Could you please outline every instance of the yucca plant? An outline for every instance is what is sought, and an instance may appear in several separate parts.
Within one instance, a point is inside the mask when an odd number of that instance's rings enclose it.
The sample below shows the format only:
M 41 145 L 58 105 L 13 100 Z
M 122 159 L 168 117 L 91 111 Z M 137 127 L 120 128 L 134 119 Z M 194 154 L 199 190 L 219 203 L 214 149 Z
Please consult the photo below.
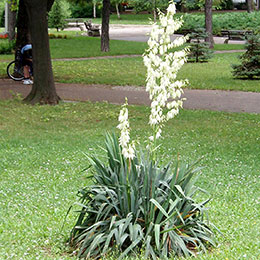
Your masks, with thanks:
M 120 137 L 107 134 L 105 150 L 107 155 L 105 163 L 94 156 L 88 156 L 93 173 L 93 183 L 80 191 L 80 203 L 81 209 L 76 223 L 71 233 L 70 243 L 73 247 L 78 249 L 78 257 L 83 258 L 96 258 L 105 257 L 113 251 L 119 252 L 121 258 L 131 253 L 144 253 L 144 258 L 165 258 L 172 255 L 183 256 L 195 255 L 199 252 L 206 251 L 207 247 L 214 245 L 213 234 L 205 215 L 206 210 L 205 205 L 209 200 L 202 202 L 196 202 L 194 198 L 198 191 L 203 191 L 194 185 L 196 180 L 192 177 L 201 169 L 194 167 L 197 165 L 182 165 L 177 161 L 175 167 L 172 162 L 162 166 L 158 154 L 158 140 L 161 136 L 162 129 L 166 122 L 178 114 L 183 102 L 181 95 L 183 91 L 182 87 L 187 84 L 187 80 L 176 80 L 177 73 L 186 60 L 187 50 L 171 52 L 172 48 L 181 46 L 187 38 L 181 37 L 170 43 L 170 35 L 181 26 L 181 21 L 172 19 L 175 12 L 175 4 L 171 1 L 166 14 L 160 12 L 159 17 L 160 25 L 154 24 L 152 28 L 147 50 L 143 57 L 147 70 L 146 89 L 149 93 L 151 101 L 151 111 L 148 124 L 152 127 L 152 134 L 148 138 L 149 142 L 146 153 L 137 153 L 135 149 L 135 142 L 130 141 L 130 125 L 128 119 L 127 101 L 119 113 L 119 123 L 117 127 L 120 131 Z
M 191 165 L 177 165 L 173 168 L 171 163 L 165 166 L 159 166 L 149 159 L 149 155 L 129 161 L 123 157 L 121 147 L 116 136 L 107 134 L 106 143 L 107 163 L 104 163 L 94 156 L 88 158 L 92 166 L 94 183 L 79 191 L 82 209 L 70 236 L 70 244 L 78 249 L 78 257 L 83 258 L 99 258 L 108 254 L 117 247 L 122 257 L 131 252 L 139 252 L 142 247 L 146 258 L 167 257 L 171 255 L 185 256 L 194 255 L 201 251 L 205 251 L 209 245 L 214 245 L 213 234 L 205 217 L 205 205 L 209 200 L 199 203 L 194 201 L 194 195 L 202 189 L 195 186 L 193 175 L 201 169 Z

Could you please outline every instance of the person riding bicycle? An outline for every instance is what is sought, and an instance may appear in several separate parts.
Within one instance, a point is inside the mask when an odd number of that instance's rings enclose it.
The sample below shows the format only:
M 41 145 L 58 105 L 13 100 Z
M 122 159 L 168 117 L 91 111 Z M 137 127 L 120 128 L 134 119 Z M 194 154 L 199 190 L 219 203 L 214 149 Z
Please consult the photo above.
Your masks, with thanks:
M 32 73 L 32 46 L 31 44 L 27 44 L 21 48 L 21 52 L 22 64 L 24 67 L 24 77 L 23 84 L 28 85 L 33 84 L 33 82 L 30 78 L 30 70 Z

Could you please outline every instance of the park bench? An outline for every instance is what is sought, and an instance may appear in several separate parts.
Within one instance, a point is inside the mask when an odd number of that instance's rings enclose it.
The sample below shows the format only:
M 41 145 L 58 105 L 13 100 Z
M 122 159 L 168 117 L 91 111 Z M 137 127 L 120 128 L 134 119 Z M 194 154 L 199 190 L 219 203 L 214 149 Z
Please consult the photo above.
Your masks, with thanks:
M 247 39 L 248 36 L 253 34 L 254 33 L 250 30 L 221 30 L 221 35 L 225 37 L 229 37 L 226 39 L 225 39 L 224 43 L 227 44 L 229 40 L 243 40 Z
M 65 19 L 65 20 L 67 23 L 67 27 L 75 27 L 80 28 L 81 31 L 84 31 L 84 26 L 83 24 L 84 20 L 79 18 L 80 19 Z
M 100 35 L 100 26 L 98 25 L 93 25 L 91 21 L 92 20 L 85 22 L 84 23 L 87 30 L 88 36 L 99 37 Z

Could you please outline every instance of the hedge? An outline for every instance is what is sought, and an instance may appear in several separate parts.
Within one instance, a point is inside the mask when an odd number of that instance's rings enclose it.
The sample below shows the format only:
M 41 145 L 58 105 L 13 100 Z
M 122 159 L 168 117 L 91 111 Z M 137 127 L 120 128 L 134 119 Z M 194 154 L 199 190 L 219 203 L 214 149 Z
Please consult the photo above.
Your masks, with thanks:
M 213 13 L 213 35 L 220 35 L 221 30 L 232 30 L 230 29 L 239 30 L 244 30 L 249 29 L 254 30 L 258 28 L 259 31 L 260 25 L 260 12 L 254 12 L 250 13 L 244 12 L 230 12 L 226 13 Z M 193 30 L 197 28 L 205 27 L 205 18 L 204 14 L 191 14 L 187 13 L 183 15 L 184 23 L 180 31 L 183 30 Z

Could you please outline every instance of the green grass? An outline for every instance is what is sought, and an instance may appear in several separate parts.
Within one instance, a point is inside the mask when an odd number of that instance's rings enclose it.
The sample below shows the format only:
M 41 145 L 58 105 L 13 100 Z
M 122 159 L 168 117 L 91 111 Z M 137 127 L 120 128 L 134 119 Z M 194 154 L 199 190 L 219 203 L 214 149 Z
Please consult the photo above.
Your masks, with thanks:
M 57 35 L 67 35 L 69 39 L 51 39 L 50 41 L 51 55 L 53 59 L 62 58 L 68 58 L 91 57 L 112 55 L 137 54 L 142 54 L 147 47 L 147 43 L 145 42 L 120 41 L 118 40 L 110 40 L 110 53 L 105 53 L 100 51 L 100 38 L 96 38 L 83 36 L 75 36 L 79 32 L 71 31 L 65 31 L 55 32 L 55 30 L 50 30 L 50 33 Z M 239 44 L 215 44 L 214 50 L 231 50 L 244 49 L 243 45 Z M 11 61 L 14 57 L 14 55 L 1 55 L 0 61 Z M 0 45 L 2 41 L 8 41 L 6 40 L 0 40 Z
M 146 70 L 141 57 L 130 57 L 126 58 L 100 59 L 78 61 L 53 61 L 53 67 L 54 75 L 56 81 L 66 83 L 98 84 L 115 85 L 125 86 L 129 85 L 136 86 L 144 86 Z M 209 63 L 189 63 L 184 65 L 180 72 L 179 77 L 188 79 L 190 83 L 188 88 L 195 89 L 209 89 L 247 91 L 260 92 L 260 85 L 259 80 L 246 80 L 234 79 L 231 72 L 232 71 L 231 64 L 239 64 L 240 62 L 238 58 L 239 53 L 225 53 L 223 54 L 215 54 L 213 59 L 210 60 Z M 0 74 L 2 77 L 6 77 L 6 70 L 7 62 L 2 62 L 0 66 Z
M 1 160 L 0 197 L 0 259 L 50 260 L 57 259 L 75 259 L 69 256 L 65 243 L 75 219 L 76 214 L 70 213 L 63 229 L 61 227 L 68 208 L 76 199 L 77 190 L 87 183 L 86 173 L 80 171 L 88 165 L 84 153 L 103 153 L 98 145 L 103 145 L 105 131 L 112 131 L 116 127 L 118 114 L 120 107 L 114 105 L 93 103 L 62 103 L 57 106 L 28 106 L 16 101 L 0 101 L 0 156 Z M 200 165 L 205 166 L 199 179 L 199 185 L 209 191 L 212 197 L 210 204 L 210 219 L 222 232 L 224 236 L 218 235 L 219 247 L 206 255 L 197 256 L 197 260 L 220 259 L 247 259 L 254 260 L 259 259 L 259 236 L 257 231 L 260 225 L 259 212 L 259 174 L 260 162 L 259 158 L 260 150 L 259 139 L 260 115 L 227 113 L 203 111 L 182 111 L 178 117 L 167 124 L 162 145 L 159 152 L 164 161 L 180 154 L 181 161 L 193 161 L 204 155 Z M 130 107 L 129 115 L 133 138 L 143 140 L 149 129 L 147 124 L 148 108 L 144 107 Z
M 105 56 L 109 55 L 114 56 L 114 55 L 135 54 L 142 54 L 147 47 L 147 42 L 135 42 L 114 40 L 110 40 L 110 53 L 101 52 L 100 47 L 100 38 L 86 37 L 75 37 L 67 40 L 54 39 L 50 41 L 51 52 L 52 58 L 69 58 L 88 57 Z
M 244 45 L 240 44 L 214 44 L 214 51 L 220 51 L 229 50 L 227 51 L 232 50 L 242 50 L 244 49 Z
M 70 62 L 70 69 L 68 72 L 68 63 L 63 61 L 58 61 L 54 62 L 54 74 L 57 81 L 68 83 L 101 84 L 127 86 L 125 85 L 141 86 L 145 86 L 145 79 L 146 69 L 143 64 L 141 56 L 136 58 L 110 59 L 76 61 Z M 189 63 L 184 65 L 180 72 L 179 77 L 188 79 L 190 83 L 188 87 L 192 89 L 208 89 L 231 90 L 251 91 L 258 92 L 260 91 L 260 83 L 256 80 L 244 80 L 234 79 L 231 72 L 231 64 L 237 64 L 241 61 L 238 60 L 238 53 L 223 54 L 215 54 L 213 59 L 208 62 L 210 63 Z
M 72 36 L 67 39 L 51 39 L 50 42 L 51 55 L 53 59 L 62 58 L 73 58 L 88 57 L 105 56 L 109 55 L 113 56 L 116 55 L 139 54 L 141 55 L 147 47 L 147 42 L 118 41 L 120 40 L 110 40 L 110 53 L 100 51 L 100 38 L 96 38 L 83 36 L 73 37 Z M 0 60 L 3 61 L 11 61 L 14 57 L 14 55 L 1 55 Z M 63 31 L 58 33 L 54 33 L 57 35 L 64 35 Z

